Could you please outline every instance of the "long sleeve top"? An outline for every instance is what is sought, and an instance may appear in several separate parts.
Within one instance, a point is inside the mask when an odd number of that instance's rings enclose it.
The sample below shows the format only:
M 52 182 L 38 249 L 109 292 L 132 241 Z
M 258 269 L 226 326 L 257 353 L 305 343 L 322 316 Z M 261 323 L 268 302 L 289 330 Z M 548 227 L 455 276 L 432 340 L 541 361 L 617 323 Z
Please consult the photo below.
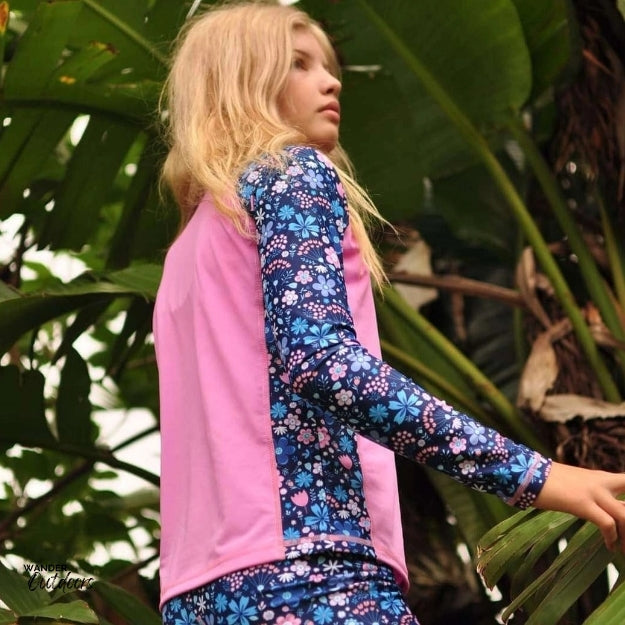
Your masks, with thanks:
M 428 465 L 473 488 L 496 495 L 521 509 L 531 504 L 541 489 L 552 461 L 486 427 L 433 396 L 381 360 L 369 277 L 350 226 L 344 191 L 334 166 L 322 153 L 308 146 L 287 147 L 284 168 L 262 160 L 251 164 L 240 179 L 239 196 L 250 217 L 246 238 L 205 199 L 169 252 L 155 310 L 155 334 L 161 390 L 162 467 L 162 601 L 239 568 L 314 552 L 352 552 L 379 559 L 394 568 L 400 586 L 407 586 L 392 452 Z

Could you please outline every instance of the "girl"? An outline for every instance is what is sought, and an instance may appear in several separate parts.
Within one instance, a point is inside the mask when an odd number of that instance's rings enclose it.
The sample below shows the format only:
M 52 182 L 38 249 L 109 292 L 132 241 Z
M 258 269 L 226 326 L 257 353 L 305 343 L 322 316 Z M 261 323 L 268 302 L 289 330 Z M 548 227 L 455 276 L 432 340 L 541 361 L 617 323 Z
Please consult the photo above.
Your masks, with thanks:
M 352 176 L 348 159 L 338 144 L 341 85 L 337 60 L 325 33 L 302 11 L 274 4 L 243 2 L 217 6 L 188 24 L 179 38 L 167 86 L 170 150 L 162 173 L 180 205 L 183 229 L 168 253 L 155 308 L 154 327 L 160 379 L 162 444 L 162 526 L 161 571 L 163 623 L 176 625 L 188 623 L 310 625 L 315 624 L 416 623 L 401 595 L 409 585 L 403 551 L 393 452 L 424 463 L 521 508 L 531 505 L 571 512 L 598 524 L 608 545 L 625 544 L 625 509 L 614 497 L 625 490 L 625 477 L 563 466 L 488 429 L 429 394 L 380 359 L 371 287 L 384 281 L 380 263 L 365 231 L 366 220 L 379 214 Z

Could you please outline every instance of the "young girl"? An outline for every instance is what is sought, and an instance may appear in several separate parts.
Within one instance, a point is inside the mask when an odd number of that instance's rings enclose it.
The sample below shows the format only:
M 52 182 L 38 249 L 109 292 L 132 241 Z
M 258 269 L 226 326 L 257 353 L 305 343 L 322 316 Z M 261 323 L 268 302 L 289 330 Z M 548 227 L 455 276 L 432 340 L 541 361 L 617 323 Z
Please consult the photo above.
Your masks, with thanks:
M 365 231 L 365 220 L 379 215 L 351 174 L 349 162 L 338 143 L 341 87 L 337 60 L 326 35 L 307 15 L 291 7 L 249 1 L 217 6 L 189 23 L 179 38 L 168 82 L 167 105 L 171 147 L 162 173 L 180 205 L 183 229 L 168 253 L 155 308 L 154 327 L 160 378 L 162 445 L 162 526 L 161 571 L 163 623 L 174 625 L 190 623 L 308 625 L 314 624 L 417 623 L 401 596 L 407 586 L 393 452 L 427 464 L 472 487 L 498 495 L 510 504 L 568 511 L 598 524 L 609 547 L 625 540 L 625 509 L 614 497 L 625 490 L 625 477 L 560 465 L 480 424 L 424 391 L 380 359 L 371 284 L 384 282 L 383 270 Z

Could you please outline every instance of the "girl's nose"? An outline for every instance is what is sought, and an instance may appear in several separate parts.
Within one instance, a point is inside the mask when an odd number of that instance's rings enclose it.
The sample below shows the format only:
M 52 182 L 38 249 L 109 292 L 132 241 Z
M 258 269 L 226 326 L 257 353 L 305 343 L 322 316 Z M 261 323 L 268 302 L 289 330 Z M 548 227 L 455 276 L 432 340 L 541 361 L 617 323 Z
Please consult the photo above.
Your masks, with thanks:
M 326 77 L 324 85 L 324 93 L 333 94 L 338 96 L 341 90 L 342 86 L 341 82 L 332 74 L 326 71 Z

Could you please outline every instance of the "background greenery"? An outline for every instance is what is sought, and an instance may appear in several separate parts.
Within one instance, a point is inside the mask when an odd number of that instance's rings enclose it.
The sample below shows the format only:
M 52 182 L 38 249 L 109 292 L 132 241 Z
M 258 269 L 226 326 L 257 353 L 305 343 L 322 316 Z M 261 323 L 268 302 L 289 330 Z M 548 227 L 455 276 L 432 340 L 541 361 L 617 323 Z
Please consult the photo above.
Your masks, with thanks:
M 625 262 L 623 188 L 625 165 L 625 30 L 620 3 L 609 0 L 490 0 L 486 3 L 451 0 L 305 0 L 302 4 L 332 33 L 344 68 L 342 139 L 380 210 L 404 232 L 405 247 L 420 236 L 432 249 L 434 275 L 421 269 L 400 275 L 391 268 L 404 246 L 388 235 L 379 237 L 394 281 L 438 287 L 439 298 L 417 311 L 391 288 L 377 303 L 385 357 L 429 389 L 502 431 L 569 462 L 624 471 L 622 425 L 625 361 Z M 5 243 L 0 271 L 0 444 L 3 448 L 0 511 L 0 624 L 65 621 L 85 623 L 157 623 L 158 479 L 135 450 L 158 430 L 156 374 L 150 331 L 151 309 L 164 252 L 176 229 L 176 209 L 158 195 L 155 177 L 163 152 L 155 112 L 170 42 L 195 2 L 168 0 L 0 0 L 0 214 Z M 603 550 L 597 532 L 561 514 L 528 512 L 518 515 L 493 498 L 466 490 L 411 463 L 398 463 L 407 551 L 413 584 L 410 599 L 423 624 L 494 623 L 496 614 L 512 601 L 513 623 L 622 623 L 625 617 L 621 560 Z M 66 563 L 75 574 L 99 580 L 88 593 L 30 592 L 22 563 Z M 107 437 L 121 410 L 132 433 L 112 446 Z M 476 565 L 502 598 L 489 597 L 474 571 Z M 129 494 L 119 489 L 121 475 L 134 475 L 139 485 Z

